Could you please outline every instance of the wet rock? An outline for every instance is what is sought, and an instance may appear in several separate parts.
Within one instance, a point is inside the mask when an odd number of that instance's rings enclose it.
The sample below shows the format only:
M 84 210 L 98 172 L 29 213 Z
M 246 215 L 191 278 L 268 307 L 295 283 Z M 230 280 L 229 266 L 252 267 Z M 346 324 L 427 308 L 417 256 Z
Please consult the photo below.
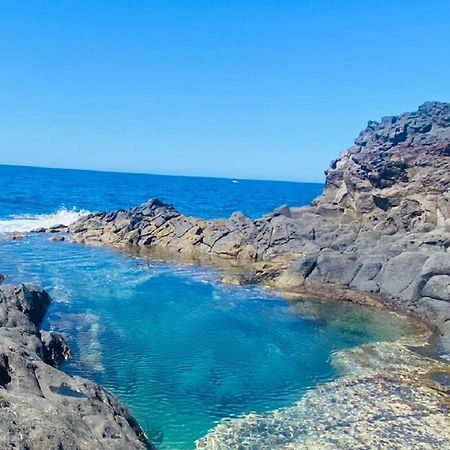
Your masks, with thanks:
M 22 232 L 12 232 L 10 235 L 10 239 L 13 240 L 20 240 L 25 238 L 26 237 L 26 233 Z
M 46 230 L 46 232 L 53 233 L 67 232 L 68 228 L 66 225 L 65 225 L 59 224 L 61 225 L 57 225 L 53 226 Z
M 10 241 L 21 240 L 25 238 L 27 234 L 28 233 L 18 232 L 11 232 L 13 233 L 8 233 L 10 234 L 0 236 L 0 242 Z
M 64 362 L 68 361 L 72 356 L 71 351 L 66 341 L 62 335 L 56 332 L 52 331 L 41 331 L 41 341 L 43 345 L 43 359 L 46 363 L 56 367 Z
M 239 274 L 227 275 L 222 278 L 222 283 L 236 286 L 240 286 L 254 284 L 260 282 L 259 276 L 255 273 L 243 273 Z

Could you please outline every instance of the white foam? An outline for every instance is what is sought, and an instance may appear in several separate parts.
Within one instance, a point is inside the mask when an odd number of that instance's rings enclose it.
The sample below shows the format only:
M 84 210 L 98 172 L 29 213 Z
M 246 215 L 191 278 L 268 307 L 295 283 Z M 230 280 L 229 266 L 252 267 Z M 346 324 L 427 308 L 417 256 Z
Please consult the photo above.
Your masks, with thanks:
M 42 214 L 34 215 L 30 214 L 20 215 L 4 220 L 0 220 L 0 233 L 17 232 L 28 232 L 40 228 L 46 228 L 58 225 L 69 225 L 77 220 L 84 215 L 88 214 L 90 212 L 85 210 L 70 209 L 62 208 L 56 212 L 48 214 Z

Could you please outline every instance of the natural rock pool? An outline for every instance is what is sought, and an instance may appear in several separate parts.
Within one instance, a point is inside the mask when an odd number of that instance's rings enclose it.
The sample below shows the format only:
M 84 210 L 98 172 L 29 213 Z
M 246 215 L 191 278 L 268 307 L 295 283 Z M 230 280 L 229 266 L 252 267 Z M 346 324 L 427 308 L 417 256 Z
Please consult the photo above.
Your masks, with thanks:
M 408 331 L 408 324 L 393 315 L 340 302 L 298 302 L 289 304 L 278 294 L 265 291 L 259 287 L 234 287 L 223 285 L 217 272 L 192 265 L 185 265 L 135 258 L 109 249 L 88 247 L 64 242 L 52 242 L 42 236 L 31 236 L 23 240 L 0 243 L 0 261 L 9 282 L 36 282 L 48 290 L 54 299 L 45 326 L 63 332 L 67 337 L 75 356 L 64 368 L 67 372 L 93 379 L 114 393 L 129 407 L 153 442 L 161 449 L 193 449 L 196 441 L 223 419 L 251 412 L 263 412 L 291 405 L 317 385 L 334 379 L 339 375 L 329 359 L 335 352 L 367 343 L 395 339 Z

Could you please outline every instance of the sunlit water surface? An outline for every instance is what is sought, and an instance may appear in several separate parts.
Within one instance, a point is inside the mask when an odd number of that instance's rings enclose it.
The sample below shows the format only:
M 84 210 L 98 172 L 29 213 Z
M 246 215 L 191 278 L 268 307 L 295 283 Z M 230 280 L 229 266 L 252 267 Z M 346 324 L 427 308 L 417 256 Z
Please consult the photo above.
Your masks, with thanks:
M 114 393 L 129 406 L 151 439 L 162 449 L 192 449 L 195 441 L 222 419 L 254 411 L 265 411 L 293 404 L 308 390 L 320 383 L 336 378 L 337 374 L 330 363 L 330 355 L 340 349 L 375 341 L 395 338 L 402 332 L 392 316 L 342 303 L 323 305 L 312 303 L 303 308 L 290 306 L 279 296 L 256 287 L 230 287 L 219 283 L 220 276 L 216 272 L 191 265 L 179 265 L 130 257 L 113 250 L 86 247 L 76 244 L 51 242 L 45 236 L 31 236 L 22 241 L 0 242 L 0 273 L 6 273 L 10 282 L 36 282 L 46 288 L 54 299 L 44 326 L 61 331 L 67 336 L 75 357 L 63 368 L 68 372 L 93 379 Z

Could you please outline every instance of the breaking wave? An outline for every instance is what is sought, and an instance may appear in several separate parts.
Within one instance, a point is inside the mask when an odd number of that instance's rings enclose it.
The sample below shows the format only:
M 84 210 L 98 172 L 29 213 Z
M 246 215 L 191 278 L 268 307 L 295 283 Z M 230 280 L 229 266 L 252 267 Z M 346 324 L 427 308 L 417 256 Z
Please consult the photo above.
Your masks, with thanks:
M 0 220 L 0 233 L 17 232 L 28 232 L 40 228 L 46 228 L 58 225 L 69 225 L 77 220 L 84 215 L 88 214 L 90 211 L 82 210 L 62 208 L 56 212 L 47 214 L 28 214 L 18 215 L 8 219 Z

